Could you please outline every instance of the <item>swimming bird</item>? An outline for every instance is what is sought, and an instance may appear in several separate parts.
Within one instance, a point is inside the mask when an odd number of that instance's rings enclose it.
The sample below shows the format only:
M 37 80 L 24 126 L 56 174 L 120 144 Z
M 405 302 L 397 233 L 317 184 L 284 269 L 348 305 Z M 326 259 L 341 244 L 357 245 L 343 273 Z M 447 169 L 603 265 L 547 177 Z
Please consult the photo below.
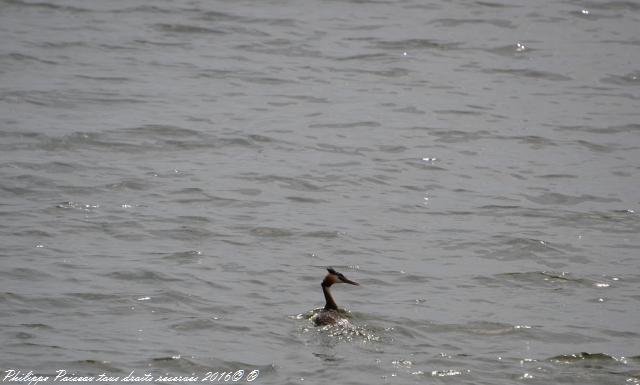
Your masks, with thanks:
M 330 291 L 330 287 L 335 283 L 347 283 L 353 285 L 359 285 L 358 283 L 348 279 L 342 274 L 330 267 L 327 269 L 328 273 L 325 277 L 321 284 L 326 303 L 325 306 L 313 319 L 316 326 L 328 325 L 337 323 L 342 324 L 348 324 L 347 320 L 341 313 Z

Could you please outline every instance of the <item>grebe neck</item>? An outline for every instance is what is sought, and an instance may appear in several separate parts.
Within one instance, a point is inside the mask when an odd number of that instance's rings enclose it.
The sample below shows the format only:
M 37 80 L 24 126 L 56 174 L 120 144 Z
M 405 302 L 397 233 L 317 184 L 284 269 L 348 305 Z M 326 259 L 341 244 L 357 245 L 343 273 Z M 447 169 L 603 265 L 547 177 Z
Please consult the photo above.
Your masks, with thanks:
M 328 285 L 326 287 L 324 283 L 321 284 L 326 303 L 324 309 L 327 310 L 337 310 L 338 308 L 337 304 L 333 298 Z

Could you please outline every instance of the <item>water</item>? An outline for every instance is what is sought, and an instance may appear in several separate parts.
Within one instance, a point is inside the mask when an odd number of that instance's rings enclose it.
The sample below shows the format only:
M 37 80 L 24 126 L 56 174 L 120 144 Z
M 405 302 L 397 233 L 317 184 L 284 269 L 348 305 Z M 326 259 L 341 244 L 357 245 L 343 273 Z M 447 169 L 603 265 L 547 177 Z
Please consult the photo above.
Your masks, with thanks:
M 639 4 L 631 1 L 111 1 L 107 2 L 6 0 L 0 2 L 0 291 L 1 369 L 55 376 L 58 369 L 76 375 L 121 377 L 104 383 L 121 383 L 126 374 L 206 377 L 207 372 L 244 370 L 260 372 L 253 384 L 514 384 L 627 384 L 640 382 L 639 248 L 640 73 Z M 334 287 L 337 304 L 351 311 L 352 329 L 316 329 L 307 317 L 324 303 L 319 284 L 328 265 L 362 285 Z

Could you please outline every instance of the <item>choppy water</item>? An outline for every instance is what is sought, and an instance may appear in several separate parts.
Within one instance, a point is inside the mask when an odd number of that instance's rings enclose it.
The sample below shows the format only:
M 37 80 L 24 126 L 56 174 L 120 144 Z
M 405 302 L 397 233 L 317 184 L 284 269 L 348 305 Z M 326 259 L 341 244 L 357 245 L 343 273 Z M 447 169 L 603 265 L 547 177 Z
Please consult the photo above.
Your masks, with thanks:
M 640 5 L 634 1 L 148 1 L 84 1 L 4 0 L 0 2 L 0 331 L 0 368 L 54 375 L 59 368 L 78 375 L 204 375 L 209 371 L 260 370 L 256 384 L 514 384 L 640 384 L 639 198 L 640 132 Z M 324 304 L 319 285 L 326 266 L 333 266 L 362 286 L 335 287 L 337 302 L 352 312 L 352 329 L 318 329 L 307 319 L 312 310 Z

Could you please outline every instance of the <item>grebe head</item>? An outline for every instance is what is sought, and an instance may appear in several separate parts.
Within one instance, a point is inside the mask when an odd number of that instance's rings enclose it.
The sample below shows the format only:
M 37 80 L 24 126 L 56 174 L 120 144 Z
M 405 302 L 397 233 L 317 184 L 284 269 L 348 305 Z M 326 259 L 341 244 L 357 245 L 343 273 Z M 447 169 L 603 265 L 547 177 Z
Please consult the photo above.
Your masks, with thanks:
M 329 287 L 335 283 L 346 283 L 354 285 L 359 285 L 359 283 L 353 281 L 346 278 L 343 274 L 338 272 L 332 268 L 327 268 L 328 273 L 325 277 L 321 285 L 325 287 Z

